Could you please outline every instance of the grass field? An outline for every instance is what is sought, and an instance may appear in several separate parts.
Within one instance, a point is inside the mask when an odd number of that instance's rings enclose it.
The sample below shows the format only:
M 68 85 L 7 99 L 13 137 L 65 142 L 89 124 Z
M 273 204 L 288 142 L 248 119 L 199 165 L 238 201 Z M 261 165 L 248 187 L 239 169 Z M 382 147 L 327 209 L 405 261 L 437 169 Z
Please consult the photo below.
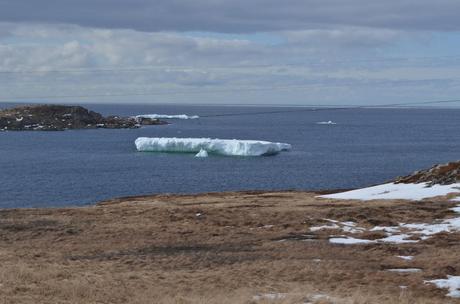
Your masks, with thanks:
M 330 243 L 329 238 L 336 236 L 351 236 L 362 239 L 375 240 L 385 236 L 382 231 L 369 231 L 376 226 L 392 226 L 402 223 L 430 222 L 456 216 L 450 209 L 457 204 L 444 197 L 417 202 L 401 201 L 338 201 L 316 198 L 317 194 L 305 192 L 238 192 L 180 196 L 166 195 L 117 199 L 89 207 L 60 209 L 21 209 L 0 211 L 0 303 L 242 303 L 460 303 L 460 300 L 446 297 L 447 292 L 423 281 L 460 274 L 460 232 L 441 233 L 417 242 L 400 244 L 380 243 L 345 245 Z M 365 230 L 347 232 L 340 228 L 311 229 L 319 226 L 330 225 L 331 220 L 354 223 Z M 418 272 L 395 272 L 387 270 L 417 268 Z M 412 256 L 411 261 L 397 256 Z

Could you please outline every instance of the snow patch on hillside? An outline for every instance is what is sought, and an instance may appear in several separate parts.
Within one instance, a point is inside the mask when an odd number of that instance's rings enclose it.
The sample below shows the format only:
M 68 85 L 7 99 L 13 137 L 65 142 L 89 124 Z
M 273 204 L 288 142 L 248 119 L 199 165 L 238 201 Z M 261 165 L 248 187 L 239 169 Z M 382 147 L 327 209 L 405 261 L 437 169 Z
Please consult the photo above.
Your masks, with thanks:
M 458 298 L 460 298 L 460 276 L 452 276 L 448 275 L 446 279 L 441 279 L 425 281 L 425 283 L 430 283 L 435 285 L 439 288 L 444 289 L 448 289 L 449 291 L 450 292 L 446 295 L 449 297 Z
M 433 185 L 429 187 L 427 183 L 409 184 L 405 184 L 401 183 L 397 184 L 393 183 L 388 183 L 380 185 L 366 188 L 364 188 L 340 193 L 318 196 L 322 198 L 338 199 L 370 200 L 391 199 L 414 200 L 421 200 L 438 196 L 444 196 L 450 193 L 460 193 L 460 183 L 457 183 L 449 185 Z
M 420 241 L 428 239 L 439 233 L 447 233 L 460 232 L 460 216 L 450 218 L 434 220 L 430 223 L 400 223 L 396 226 L 377 226 L 370 228 L 359 227 L 355 222 L 343 222 L 327 219 L 323 219 L 331 224 L 320 226 L 310 227 L 310 231 L 315 232 L 328 229 L 341 230 L 344 232 L 355 234 L 361 234 L 364 232 L 383 232 L 387 235 L 382 238 L 372 240 L 347 236 L 332 236 L 328 241 L 335 244 L 342 244 L 346 245 L 357 244 L 384 243 L 398 244 L 411 243 L 416 243 Z M 449 210 L 460 213 L 460 205 Z M 401 258 L 409 260 L 409 256 L 398 256 Z

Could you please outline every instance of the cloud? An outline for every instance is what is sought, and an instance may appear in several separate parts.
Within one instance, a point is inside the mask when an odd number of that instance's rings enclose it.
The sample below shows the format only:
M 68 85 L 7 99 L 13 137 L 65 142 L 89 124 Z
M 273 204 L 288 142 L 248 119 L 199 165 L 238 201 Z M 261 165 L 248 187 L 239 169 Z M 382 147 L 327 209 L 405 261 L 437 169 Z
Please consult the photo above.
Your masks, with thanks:
M 263 46 L 246 39 L 233 39 L 198 37 L 169 32 L 149 33 L 127 30 L 112 30 L 83 28 L 76 26 L 54 26 L 18 24 L 10 31 L 9 38 L 0 42 L 0 52 L 4 55 L 0 57 L 0 68 L 7 69 L 27 69 L 48 68 L 52 69 L 80 67 L 128 66 L 160 65 L 167 66 L 212 65 L 224 63 L 236 64 L 249 61 L 257 62 L 264 50 Z M 10 29 L 11 23 L 4 26 Z M 3 26 L 0 22 L 0 30 Z
M 295 45 L 300 44 L 313 46 L 318 45 L 323 48 L 325 45 L 335 47 L 349 47 L 353 48 L 368 47 L 378 47 L 385 46 L 396 43 L 402 39 L 408 38 L 408 34 L 406 32 L 387 29 L 381 29 L 349 27 L 340 27 L 333 29 L 318 29 L 284 32 L 284 35 L 289 43 Z
M 399 100 L 436 99 L 454 96 L 460 87 L 458 73 L 460 58 L 454 59 L 433 58 L 380 60 L 382 54 L 404 42 L 411 42 L 413 49 L 417 48 L 418 39 L 404 31 L 363 27 L 338 27 L 331 29 L 274 32 L 266 34 L 274 36 L 277 43 L 273 44 L 253 39 L 251 35 L 196 35 L 192 33 L 166 32 L 142 32 L 131 30 L 89 28 L 72 25 L 47 25 L 2 23 L 0 30 L 7 34 L 0 38 L 0 100 L 8 100 L 13 97 L 31 97 L 19 100 L 30 101 L 35 97 L 50 96 L 37 101 L 81 102 L 86 101 L 108 102 L 119 101 L 213 103 L 314 103 L 373 104 Z M 51 96 L 94 96 L 86 98 L 80 97 L 60 100 Z M 103 94 L 120 96 L 104 99 Z
M 141 31 L 203 31 L 224 33 L 240 33 L 319 29 L 329 29 L 337 27 L 362 27 L 404 30 L 442 31 L 460 31 L 460 20 L 457 15 L 460 10 L 460 2 L 456 0 L 398 0 L 380 1 L 358 0 L 286 0 L 282 1 L 276 0 L 155 0 L 43 0 L 39 1 L 23 0 L 0 0 L 0 20 L 10 22 L 57 23 L 74 24 L 87 27 L 95 27 L 113 29 L 120 28 L 133 29 Z

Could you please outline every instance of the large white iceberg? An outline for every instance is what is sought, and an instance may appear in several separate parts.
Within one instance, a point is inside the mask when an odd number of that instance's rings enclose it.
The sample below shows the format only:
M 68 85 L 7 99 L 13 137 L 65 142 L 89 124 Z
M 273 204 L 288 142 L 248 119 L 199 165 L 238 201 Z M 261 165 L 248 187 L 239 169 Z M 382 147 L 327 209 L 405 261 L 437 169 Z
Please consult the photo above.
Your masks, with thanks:
M 196 115 L 189 116 L 191 115 L 181 114 L 176 115 L 160 114 L 142 114 L 144 115 L 139 115 L 135 116 L 136 119 L 140 119 L 144 118 L 149 119 L 191 119 L 197 119 L 200 117 Z
M 291 145 L 284 143 L 276 143 L 264 141 L 248 140 L 237 140 L 201 138 L 153 138 L 141 137 L 136 139 L 135 144 L 138 151 L 149 152 L 173 152 L 194 153 L 198 153 L 203 150 L 211 154 L 216 154 L 230 156 L 261 156 L 272 155 L 291 149 Z

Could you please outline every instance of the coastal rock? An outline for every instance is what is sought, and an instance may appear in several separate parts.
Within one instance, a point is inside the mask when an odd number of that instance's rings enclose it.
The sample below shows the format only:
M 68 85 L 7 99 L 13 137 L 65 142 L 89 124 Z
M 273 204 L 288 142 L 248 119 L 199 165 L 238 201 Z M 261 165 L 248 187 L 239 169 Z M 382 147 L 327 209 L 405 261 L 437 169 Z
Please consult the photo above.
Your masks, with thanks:
M 420 171 L 417 171 L 412 174 L 407 176 L 399 177 L 395 180 L 395 183 L 403 183 L 407 184 L 412 183 L 428 183 L 428 185 L 433 185 L 437 184 L 442 185 L 447 185 L 455 183 L 460 182 L 460 161 L 456 161 L 445 164 L 436 165 L 429 169 Z
M 157 119 L 144 119 L 141 121 L 132 117 L 125 117 L 111 116 L 105 117 L 98 113 L 79 106 L 51 105 L 35 105 L 31 106 L 23 106 L 7 109 L 0 110 L 0 130 L 5 131 L 23 131 L 27 130 L 32 131 L 60 131 L 68 129 L 83 129 L 106 128 L 114 129 L 123 128 L 137 128 L 143 125 L 150 125 L 163 124 L 165 123 Z
M 157 125 L 168 124 L 168 123 L 157 118 L 151 118 L 139 116 L 135 116 L 134 119 L 136 119 L 139 124 L 144 125 Z

